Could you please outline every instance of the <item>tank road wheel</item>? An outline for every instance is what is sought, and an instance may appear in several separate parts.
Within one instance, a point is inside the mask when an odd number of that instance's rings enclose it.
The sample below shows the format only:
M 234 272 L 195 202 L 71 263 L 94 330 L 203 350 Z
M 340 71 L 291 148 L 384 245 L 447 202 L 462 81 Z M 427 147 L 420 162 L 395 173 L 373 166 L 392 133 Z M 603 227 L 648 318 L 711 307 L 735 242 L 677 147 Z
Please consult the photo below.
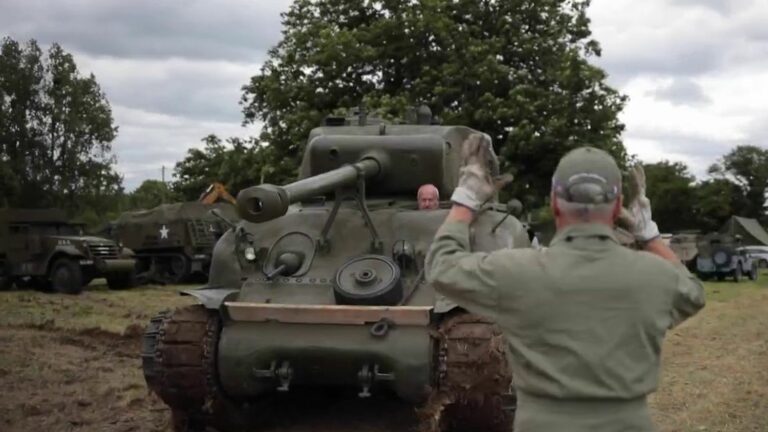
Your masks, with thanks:
M 56 292 L 68 294 L 78 294 L 82 292 L 83 284 L 82 272 L 78 263 L 68 258 L 58 258 L 51 267 L 49 275 L 50 281 L 50 287 Z
M 142 350 L 142 366 L 145 379 L 150 390 L 154 392 L 171 408 L 174 432 L 191 432 L 204 431 L 208 425 L 218 425 L 226 416 L 222 413 L 227 403 L 220 392 L 216 376 L 216 363 L 217 347 L 220 330 L 220 320 L 215 312 L 210 312 L 200 305 L 194 305 L 160 313 L 151 320 L 144 335 Z
M 170 283 L 175 284 L 183 283 L 189 278 L 191 270 L 191 264 L 189 258 L 182 254 L 176 254 L 171 257 L 169 261 L 169 279 Z
M 420 414 L 423 429 L 430 432 L 475 430 L 490 431 L 511 431 L 514 417 L 515 401 L 511 375 L 506 358 L 503 335 L 493 322 L 479 316 L 463 312 L 449 317 L 440 325 L 439 330 L 436 387 Z

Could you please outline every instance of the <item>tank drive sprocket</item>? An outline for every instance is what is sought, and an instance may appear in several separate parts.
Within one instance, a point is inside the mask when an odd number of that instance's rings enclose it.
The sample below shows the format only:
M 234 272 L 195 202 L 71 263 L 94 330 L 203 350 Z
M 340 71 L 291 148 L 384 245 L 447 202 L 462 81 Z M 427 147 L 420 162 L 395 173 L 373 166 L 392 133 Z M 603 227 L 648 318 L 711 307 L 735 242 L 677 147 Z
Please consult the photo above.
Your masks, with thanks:
M 203 431 L 207 425 L 215 425 L 221 421 L 223 412 L 228 403 L 220 390 L 215 374 L 216 350 L 221 325 L 219 317 L 198 304 L 163 312 L 152 318 L 145 331 L 142 349 L 142 367 L 148 387 L 160 397 L 172 410 L 174 432 Z
M 437 387 L 420 413 L 422 430 L 430 432 L 468 430 L 501 431 L 512 431 L 515 403 L 512 378 L 507 365 L 503 334 L 493 322 L 483 317 L 462 311 L 450 315 L 438 327 L 438 340 L 436 378 Z

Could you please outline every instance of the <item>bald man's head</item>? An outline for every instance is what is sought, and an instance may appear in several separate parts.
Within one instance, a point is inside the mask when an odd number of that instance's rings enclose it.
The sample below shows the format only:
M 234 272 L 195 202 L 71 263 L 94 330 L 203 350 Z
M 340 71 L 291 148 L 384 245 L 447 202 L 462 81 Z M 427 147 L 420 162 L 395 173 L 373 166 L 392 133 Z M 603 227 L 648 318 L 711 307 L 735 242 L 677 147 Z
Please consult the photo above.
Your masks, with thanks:
M 418 206 L 419 210 L 433 209 L 437 209 L 439 206 L 439 191 L 434 185 L 430 184 L 425 184 L 420 187 L 417 194 Z

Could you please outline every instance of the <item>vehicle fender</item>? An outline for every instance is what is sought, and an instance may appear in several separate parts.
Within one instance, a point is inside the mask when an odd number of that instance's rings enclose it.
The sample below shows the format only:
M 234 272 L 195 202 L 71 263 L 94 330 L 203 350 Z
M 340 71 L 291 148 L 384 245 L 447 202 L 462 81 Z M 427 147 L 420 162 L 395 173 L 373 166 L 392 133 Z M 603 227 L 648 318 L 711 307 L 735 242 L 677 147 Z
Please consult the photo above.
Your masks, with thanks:
M 65 256 L 75 259 L 82 259 L 86 257 L 82 252 L 72 245 L 60 245 L 55 247 L 48 257 L 47 261 L 47 265 L 50 266 L 54 260 L 60 257 Z
M 80 259 L 86 258 L 84 254 L 75 247 L 71 245 L 57 245 L 47 257 L 45 261 L 35 265 L 35 270 L 30 274 L 41 275 L 47 275 L 55 261 L 60 258 L 65 257 L 71 259 L 82 260 Z
M 195 297 L 206 309 L 219 310 L 225 301 L 233 300 L 239 291 L 239 289 L 218 287 L 203 287 L 201 288 L 193 289 L 181 291 L 180 294 Z

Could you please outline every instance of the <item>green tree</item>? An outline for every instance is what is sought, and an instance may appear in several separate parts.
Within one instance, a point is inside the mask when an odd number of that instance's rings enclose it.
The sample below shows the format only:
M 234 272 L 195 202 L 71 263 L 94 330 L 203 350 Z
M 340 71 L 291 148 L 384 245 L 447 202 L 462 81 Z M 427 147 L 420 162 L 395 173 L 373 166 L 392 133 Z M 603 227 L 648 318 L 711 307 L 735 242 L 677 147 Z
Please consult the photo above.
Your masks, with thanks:
M 695 177 L 689 171 L 687 166 L 681 162 L 664 161 L 651 164 L 643 164 L 646 175 L 646 181 L 648 189 L 648 197 L 652 203 L 654 220 L 658 223 L 661 232 L 674 232 L 679 230 L 695 228 L 697 223 L 694 208 L 696 200 L 696 190 L 694 186 Z
M 704 232 L 717 231 L 733 215 L 744 215 L 749 203 L 742 188 L 737 184 L 725 178 L 716 178 L 701 182 L 696 187 L 694 205 L 694 211 L 697 222 L 697 227 Z
M 740 216 L 762 219 L 766 218 L 766 199 L 768 199 L 768 149 L 761 148 L 753 145 L 741 145 L 724 155 L 720 161 L 709 168 L 710 173 L 722 178 L 729 179 L 742 188 L 747 204 Z
M 0 175 L 6 183 L 2 187 L 6 203 L 12 206 L 60 206 L 75 214 L 83 207 L 82 198 L 92 197 L 96 199 L 104 193 L 115 193 L 120 187 L 121 179 L 113 170 L 115 158 L 111 153 L 111 143 L 118 129 L 113 124 L 111 109 L 93 74 L 87 77 L 80 76 L 73 57 L 56 44 L 51 45 L 45 58 L 35 40 L 30 40 L 25 47 L 7 36 L 0 47 L 0 156 Z
M 173 187 L 184 200 L 197 200 L 210 184 L 214 182 L 220 182 L 235 196 L 241 189 L 264 182 L 272 169 L 267 160 L 271 158 L 275 160 L 272 155 L 273 151 L 272 146 L 261 146 L 255 138 L 244 140 L 240 138 L 229 138 L 226 143 L 214 135 L 209 135 L 202 140 L 206 145 L 201 149 L 193 148 L 187 151 L 187 155 L 183 160 L 177 163 L 174 170 L 175 181 Z
M 589 37 L 588 0 L 518 0 L 500 1 L 452 0 L 374 0 L 363 2 L 355 0 L 296 0 L 283 17 L 284 37 L 271 51 L 260 72 L 243 87 L 242 103 L 245 122 L 264 122 L 261 139 L 275 149 L 269 162 L 274 170 L 269 181 L 283 181 L 295 175 L 308 131 L 336 108 L 363 105 L 401 118 L 406 106 L 426 103 L 445 123 L 462 124 L 490 133 L 502 160 L 502 169 L 516 176 L 513 194 L 535 207 L 542 204 L 549 188 L 550 177 L 560 157 L 571 148 L 586 144 L 606 149 L 623 162 L 627 156 L 619 138 L 623 128 L 617 117 L 626 99 L 605 83 L 606 73 L 589 63 L 587 58 L 601 55 L 599 44 Z
M 168 186 L 170 185 L 159 180 L 150 180 L 143 181 L 139 187 L 128 195 L 127 200 L 127 204 L 130 209 L 150 209 L 164 203 L 169 203 L 178 201 L 182 198 Z

